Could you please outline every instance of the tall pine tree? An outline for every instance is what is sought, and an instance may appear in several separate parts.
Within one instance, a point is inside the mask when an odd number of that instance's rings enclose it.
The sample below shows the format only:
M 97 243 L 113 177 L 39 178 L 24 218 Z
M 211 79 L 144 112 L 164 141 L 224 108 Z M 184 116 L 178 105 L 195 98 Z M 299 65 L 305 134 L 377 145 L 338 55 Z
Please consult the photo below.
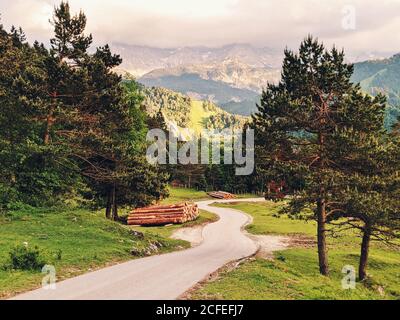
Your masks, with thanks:
M 142 99 L 138 85 L 134 82 L 123 85 L 120 77 L 112 70 L 121 63 L 121 58 L 113 54 L 108 45 L 96 49 L 93 53 L 88 52 L 93 36 L 84 34 L 86 19 L 85 14 L 72 15 L 68 2 L 62 2 L 55 10 L 53 20 L 55 34 L 49 50 L 37 42 L 32 46 L 26 43 L 23 33 L 15 28 L 9 34 L 0 27 L 0 100 L 1 104 L 0 121 L 3 129 L 0 134 L 2 173 L 0 187 L 9 197 L 1 202 L 21 201 L 36 205 L 47 205 L 46 200 L 62 200 L 85 189 L 84 182 L 92 189 L 84 194 L 107 206 L 107 217 L 118 219 L 118 205 L 145 205 L 166 195 L 166 175 L 156 167 L 148 165 L 145 159 L 146 116 L 140 106 Z
M 379 95 L 373 98 L 362 94 L 358 85 L 353 85 L 350 80 L 354 68 L 344 62 L 344 53 L 334 48 L 328 51 L 316 40 L 309 36 L 300 45 L 299 54 L 286 49 L 283 64 L 282 79 L 278 85 L 269 85 L 262 95 L 261 103 L 258 107 L 258 111 L 253 117 L 253 125 L 256 131 L 257 159 L 260 171 L 264 169 L 276 180 L 287 180 L 289 175 L 296 175 L 303 184 L 302 192 L 297 192 L 291 201 L 291 213 L 300 214 L 304 208 L 310 208 L 314 212 L 313 216 L 317 221 L 317 231 L 319 266 L 321 274 L 328 275 L 329 271 L 327 252 L 326 224 L 335 213 L 331 197 L 336 176 L 347 170 L 357 170 L 357 165 L 352 163 L 341 147 L 346 144 L 344 132 L 350 129 L 367 134 L 373 134 L 382 129 L 385 98 Z
M 145 160 L 145 141 L 146 131 L 145 116 L 140 108 L 141 99 L 139 89 L 134 81 L 121 85 L 121 78 L 112 70 L 122 62 L 120 57 L 112 53 L 108 45 L 97 48 L 93 55 L 88 52 L 93 36 L 85 36 L 86 16 L 81 12 L 75 16 L 71 15 L 68 3 L 63 2 L 55 11 L 53 20 L 55 36 L 51 41 L 52 47 L 51 54 L 56 63 L 53 64 L 57 74 L 64 70 L 59 82 L 55 81 L 55 85 L 52 91 L 56 107 L 50 109 L 48 120 L 52 119 L 45 132 L 45 143 L 54 134 L 57 138 L 56 142 L 61 144 L 71 151 L 71 156 L 79 161 L 82 174 L 89 179 L 89 184 L 96 190 L 96 194 L 105 198 L 106 216 L 118 220 L 118 204 L 145 205 L 166 195 L 165 178 L 156 167 L 149 166 Z M 57 117 L 64 123 L 61 131 L 57 126 Z M 60 116 L 55 116 L 57 109 Z

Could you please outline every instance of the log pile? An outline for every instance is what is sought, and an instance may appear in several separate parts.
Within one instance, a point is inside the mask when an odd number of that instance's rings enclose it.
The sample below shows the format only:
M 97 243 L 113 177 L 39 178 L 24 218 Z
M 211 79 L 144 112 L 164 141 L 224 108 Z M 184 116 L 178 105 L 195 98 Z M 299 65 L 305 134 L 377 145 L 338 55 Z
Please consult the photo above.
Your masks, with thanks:
M 221 199 L 232 199 L 236 198 L 236 196 L 230 193 L 221 191 L 217 191 L 213 192 L 209 192 L 208 195 L 214 198 Z
M 185 202 L 180 204 L 159 206 L 152 206 L 144 208 L 139 208 L 132 211 L 128 218 L 128 225 L 158 226 L 162 225 L 175 224 L 180 224 L 191 221 L 196 220 L 199 216 L 199 210 L 197 204 Z

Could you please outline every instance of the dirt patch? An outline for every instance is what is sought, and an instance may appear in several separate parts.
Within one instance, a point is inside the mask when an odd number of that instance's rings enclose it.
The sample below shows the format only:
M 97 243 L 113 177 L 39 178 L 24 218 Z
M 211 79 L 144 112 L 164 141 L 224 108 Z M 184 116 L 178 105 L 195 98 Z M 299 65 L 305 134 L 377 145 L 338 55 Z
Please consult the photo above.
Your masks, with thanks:
M 293 248 L 316 248 L 317 244 L 314 238 L 309 237 L 302 235 L 255 235 L 248 233 L 245 234 L 251 239 L 259 246 L 259 250 L 255 256 L 259 258 L 272 259 L 274 258 L 274 252 L 288 249 Z
M 289 238 L 288 242 L 288 246 L 294 248 L 315 248 L 317 245 L 317 243 L 315 239 L 311 237 L 309 237 L 302 235 L 291 235 Z
M 291 238 L 285 236 L 271 235 L 257 235 L 247 234 L 247 236 L 255 242 L 259 247 L 256 257 L 267 259 L 274 259 L 274 252 L 283 250 L 287 249 L 290 245 Z
M 177 230 L 172 234 L 171 238 L 186 241 L 190 243 L 192 247 L 196 247 L 196 246 L 200 245 L 203 240 L 202 232 L 205 225 L 201 225 L 201 226 L 190 227 L 186 228 L 182 228 Z

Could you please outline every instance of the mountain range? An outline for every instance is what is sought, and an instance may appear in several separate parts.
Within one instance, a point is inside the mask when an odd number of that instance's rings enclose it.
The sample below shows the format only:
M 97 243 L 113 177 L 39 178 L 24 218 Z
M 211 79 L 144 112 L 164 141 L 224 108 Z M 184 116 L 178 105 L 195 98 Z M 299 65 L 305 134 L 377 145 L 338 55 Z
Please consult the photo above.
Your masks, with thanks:
M 276 83 L 280 77 L 280 67 L 284 52 L 269 48 L 259 48 L 246 44 L 232 44 L 217 48 L 201 47 L 188 47 L 165 49 L 137 46 L 114 44 L 112 49 L 122 56 L 124 61 L 121 72 L 125 71 L 133 75 L 143 84 L 148 87 L 164 87 L 188 96 L 195 100 L 207 100 L 219 105 L 223 109 L 229 112 L 247 116 L 253 112 L 255 104 L 263 88 L 269 83 Z
M 143 84 L 147 87 L 163 87 L 180 93 L 194 100 L 212 101 L 224 110 L 235 114 L 247 116 L 256 111 L 256 104 L 259 100 L 262 89 L 269 83 L 276 83 L 280 80 L 281 65 L 283 58 L 283 51 L 269 48 L 258 48 L 248 44 L 232 44 L 217 48 L 201 47 L 157 48 L 119 44 L 114 44 L 112 49 L 123 56 L 122 73 L 127 72 L 133 75 Z M 388 95 L 388 105 L 386 123 L 388 127 L 392 124 L 400 113 L 400 54 L 385 59 L 386 53 L 358 53 L 347 58 L 351 62 L 355 62 L 352 81 L 361 84 L 362 89 L 367 93 L 374 95 L 380 92 Z M 373 60 L 357 61 L 373 57 Z
M 122 68 L 138 78 L 156 69 L 172 68 L 180 66 L 205 64 L 209 63 L 216 64 L 220 63 L 226 60 L 236 59 L 251 67 L 279 69 L 281 65 L 283 54 L 281 50 L 272 49 L 267 47 L 263 48 L 257 48 L 249 44 L 231 44 L 224 46 L 215 48 L 199 46 L 195 47 L 162 48 L 114 43 L 112 46 L 113 51 L 119 54 L 123 57 L 123 63 Z

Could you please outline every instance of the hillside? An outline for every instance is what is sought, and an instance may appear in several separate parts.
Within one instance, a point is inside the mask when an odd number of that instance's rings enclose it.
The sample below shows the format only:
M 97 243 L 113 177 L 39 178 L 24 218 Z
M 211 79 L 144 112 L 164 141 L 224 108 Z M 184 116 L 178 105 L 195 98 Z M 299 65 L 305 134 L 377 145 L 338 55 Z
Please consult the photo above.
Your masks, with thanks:
M 392 105 L 399 105 L 400 97 L 400 53 L 388 59 L 371 61 L 367 61 L 355 64 L 355 70 L 352 80 L 360 83 L 363 89 L 369 93 L 374 94 L 381 92 L 388 95 L 389 103 Z
M 175 124 L 181 128 L 189 128 L 198 133 L 203 129 L 214 129 L 235 128 L 242 127 L 246 121 L 245 117 L 231 114 L 223 110 L 213 103 L 209 101 L 194 100 L 189 97 L 167 89 L 158 87 L 142 89 L 145 97 L 143 104 L 149 114 L 155 116 L 160 110 L 163 115 L 166 123 Z
M 363 90 L 368 93 L 374 95 L 380 93 L 385 94 L 388 98 L 388 105 L 386 116 L 386 126 L 389 127 L 393 124 L 400 115 L 400 53 L 388 59 L 367 61 L 355 64 L 354 67 L 355 68 L 352 80 L 357 83 L 359 82 Z
M 258 93 L 244 89 L 240 89 L 230 86 L 230 85 L 220 81 L 202 79 L 199 74 L 185 73 L 178 76 L 166 74 L 158 78 L 140 78 L 138 81 L 148 87 L 163 87 L 190 97 L 197 100 L 210 100 L 218 104 L 223 104 L 231 101 L 240 102 L 253 99 Z
M 250 100 L 244 100 L 240 102 L 231 101 L 220 105 L 222 109 L 230 113 L 245 116 L 249 116 L 257 111 L 257 109 L 256 105 L 260 103 L 260 95 L 256 95 Z

